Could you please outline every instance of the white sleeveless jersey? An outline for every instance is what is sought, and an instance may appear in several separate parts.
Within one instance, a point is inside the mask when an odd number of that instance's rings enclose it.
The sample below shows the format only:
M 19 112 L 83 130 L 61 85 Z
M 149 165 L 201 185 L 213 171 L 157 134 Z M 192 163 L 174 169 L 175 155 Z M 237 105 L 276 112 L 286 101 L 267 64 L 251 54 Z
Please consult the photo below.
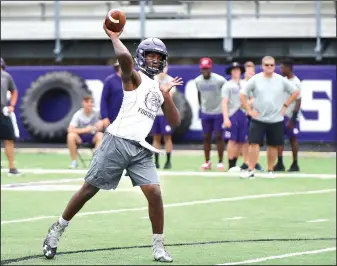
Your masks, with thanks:
M 123 102 L 117 117 L 111 125 L 107 129 L 108 132 L 115 136 L 122 138 L 136 141 L 146 148 L 155 152 L 160 152 L 145 141 L 145 139 L 151 130 L 156 116 L 164 101 L 163 95 L 160 90 L 158 81 L 152 79 L 143 73 L 139 71 L 142 81 L 138 88 L 132 91 L 124 91 Z

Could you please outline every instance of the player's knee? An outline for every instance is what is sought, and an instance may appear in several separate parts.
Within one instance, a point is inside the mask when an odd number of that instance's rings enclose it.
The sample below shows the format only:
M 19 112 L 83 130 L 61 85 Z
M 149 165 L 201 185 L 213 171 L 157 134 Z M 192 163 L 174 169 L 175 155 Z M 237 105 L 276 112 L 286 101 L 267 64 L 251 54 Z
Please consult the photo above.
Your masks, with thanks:
M 221 132 L 217 132 L 215 137 L 217 142 L 223 141 L 222 140 L 222 136 Z
M 145 185 L 147 186 L 142 186 L 142 189 L 148 200 L 150 204 L 158 202 L 161 202 L 161 197 L 162 199 L 160 187 L 159 185 Z
M 97 132 L 95 138 L 96 136 L 96 140 L 98 141 L 101 141 L 103 137 L 103 133 L 101 132 Z
M 81 189 L 81 193 L 83 194 L 86 199 L 89 199 L 93 197 L 99 190 L 99 189 L 86 182 L 85 182 L 82 187 Z
M 172 140 L 171 135 L 164 135 L 164 139 L 165 143 L 169 143 L 173 141 Z
M 204 134 L 204 141 L 211 142 L 211 136 L 212 138 L 211 134 Z
M 76 133 L 69 132 L 71 133 L 68 133 L 67 137 L 67 141 L 70 142 L 76 142 L 76 140 L 78 136 Z

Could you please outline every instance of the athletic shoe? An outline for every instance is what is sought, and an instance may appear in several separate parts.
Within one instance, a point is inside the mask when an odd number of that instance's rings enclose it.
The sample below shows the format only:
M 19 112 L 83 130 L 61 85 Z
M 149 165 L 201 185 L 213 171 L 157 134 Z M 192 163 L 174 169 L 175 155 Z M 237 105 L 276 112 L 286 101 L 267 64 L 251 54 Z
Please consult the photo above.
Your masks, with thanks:
M 201 170 L 211 170 L 212 166 L 212 164 L 209 160 L 209 162 L 205 162 L 201 167 Z
M 273 170 L 276 172 L 284 172 L 285 171 L 285 167 L 284 167 L 283 163 L 276 162 L 278 163 L 275 165 Z
M 243 163 L 240 167 L 241 171 L 249 170 L 248 169 L 248 165 L 245 163 Z
M 21 174 L 16 168 L 12 168 L 10 169 L 9 170 L 8 175 L 13 176 L 20 176 Z
M 43 251 L 44 255 L 47 259 L 51 259 L 55 257 L 57 249 L 59 242 L 59 240 L 61 236 L 65 230 L 66 226 L 63 226 L 57 221 L 49 228 L 47 236 L 43 244 Z
M 171 169 L 172 167 L 171 162 L 166 162 L 164 166 L 164 169 Z
M 228 171 L 228 172 L 233 173 L 238 173 L 242 171 L 240 167 L 238 166 L 233 166 L 235 167 L 231 167 Z
M 255 170 L 263 172 L 264 170 L 262 166 L 258 163 L 255 165 Z
M 242 179 L 254 179 L 255 177 L 255 169 L 253 170 L 246 170 L 248 171 L 241 172 L 240 177 Z
M 173 260 L 171 256 L 166 252 L 164 247 L 164 243 L 163 239 L 157 238 L 155 239 L 153 239 L 152 247 L 153 251 L 153 256 L 155 261 L 164 262 L 172 262 Z
M 221 162 L 220 161 L 217 165 L 217 170 L 220 171 L 224 171 L 225 169 L 224 164 Z
M 291 172 L 299 172 L 300 170 L 300 169 L 297 163 L 295 162 L 293 162 L 289 169 L 286 171 Z
M 68 168 L 74 169 L 78 168 L 78 164 L 77 161 L 72 161 L 70 167 Z
M 274 173 L 274 172 L 269 170 L 268 173 L 268 177 L 271 178 L 275 178 Z

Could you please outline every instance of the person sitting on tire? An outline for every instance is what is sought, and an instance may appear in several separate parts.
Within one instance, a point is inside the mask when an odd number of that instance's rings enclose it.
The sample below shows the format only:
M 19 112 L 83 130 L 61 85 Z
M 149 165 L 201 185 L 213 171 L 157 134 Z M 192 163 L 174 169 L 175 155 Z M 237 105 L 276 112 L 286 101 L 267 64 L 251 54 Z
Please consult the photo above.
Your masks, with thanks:
M 86 96 L 83 98 L 82 105 L 83 107 L 74 114 L 68 128 L 67 143 L 70 152 L 70 156 L 72 161 L 70 167 L 74 168 L 78 167 L 77 160 L 77 145 L 82 143 L 95 145 L 96 150 L 100 143 L 103 136 L 102 130 L 103 128 L 103 123 L 100 119 L 99 111 L 94 110 L 93 98 L 90 96 Z

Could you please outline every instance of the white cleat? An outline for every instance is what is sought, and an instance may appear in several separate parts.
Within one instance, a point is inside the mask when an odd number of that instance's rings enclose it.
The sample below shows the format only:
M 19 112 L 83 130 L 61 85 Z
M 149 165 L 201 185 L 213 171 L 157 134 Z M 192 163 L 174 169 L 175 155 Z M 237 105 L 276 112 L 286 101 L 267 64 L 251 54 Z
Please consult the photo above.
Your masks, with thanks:
M 173 261 L 172 257 L 163 249 L 159 248 L 157 249 L 153 252 L 153 256 L 155 261 L 164 262 L 171 262 Z
M 231 167 L 228 171 L 228 172 L 233 173 L 240 173 L 241 172 L 241 168 L 238 166 L 233 166 L 235 167 Z
M 205 162 L 201 167 L 201 170 L 211 170 L 212 166 L 212 164 L 209 160 L 209 162 Z
M 220 171 L 224 171 L 225 169 L 224 165 L 221 161 L 221 163 L 218 163 L 217 166 L 217 170 Z
M 240 177 L 240 178 L 245 179 L 254 179 L 255 177 L 255 170 L 247 170 L 249 171 L 241 172 Z
M 272 171 L 268 171 L 268 178 L 275 178 L 274 172 Z
M 153 238 L 152 243 L 153 257 L 155 261 L 164 262 L 172 262 L 173 260 L 171 256 L 165 251 L 164 244 L 164 239 L 163 235 L 154 235 Z

